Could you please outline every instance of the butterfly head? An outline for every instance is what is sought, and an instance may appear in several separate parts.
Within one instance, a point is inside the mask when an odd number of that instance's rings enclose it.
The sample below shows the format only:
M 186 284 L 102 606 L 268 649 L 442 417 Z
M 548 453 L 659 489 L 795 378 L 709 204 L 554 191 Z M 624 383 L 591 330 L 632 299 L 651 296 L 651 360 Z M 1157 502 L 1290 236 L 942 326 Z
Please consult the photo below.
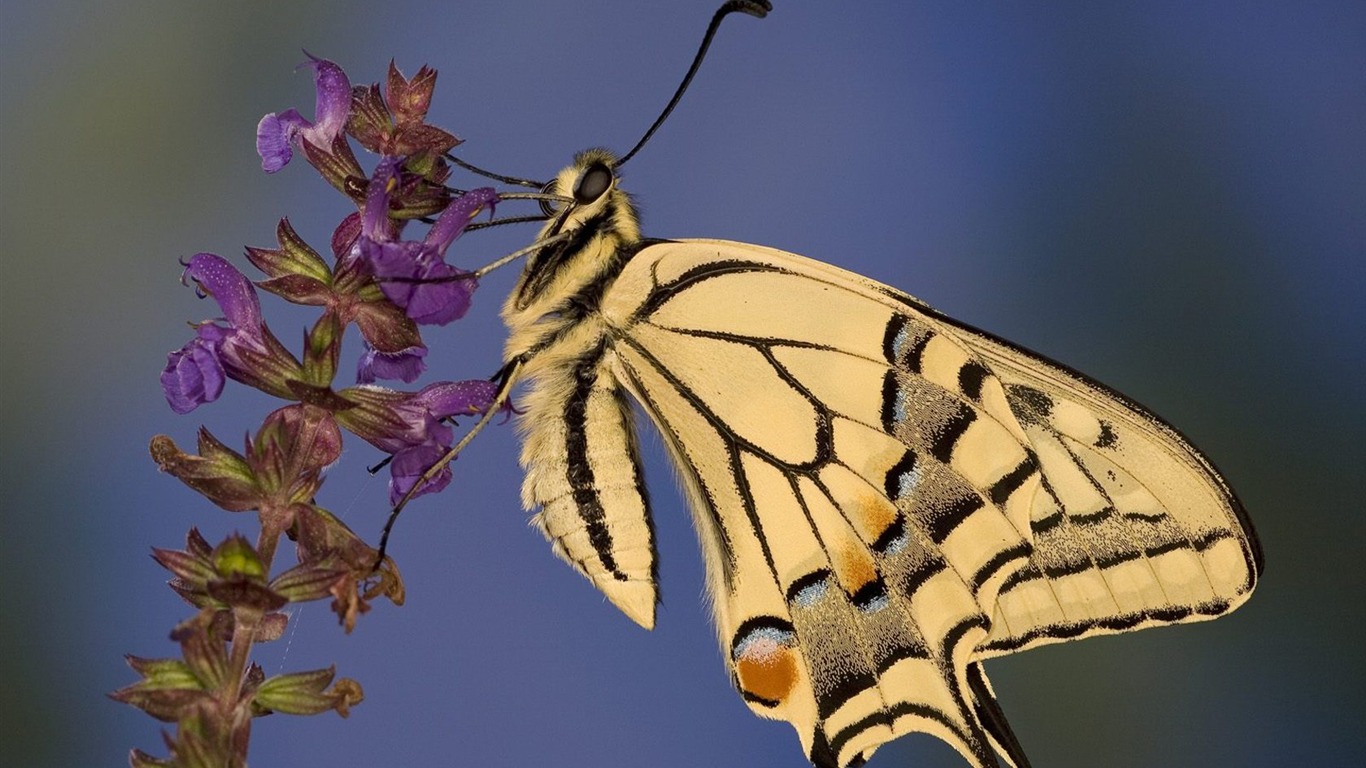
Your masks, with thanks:
M 586 229 L 585 234 L 605 233 L 614 235 L 626 241 L 632 241 L 640 237 L 633 204 L 627 194 L 619 188 L 617 170 L 619 166 L 617 158 L 608 150 L 596 148 L 579 152 L 572 164 L 563 169 L 543 190 L 548 194 L 556 196 L 558 200 L 542 202 L 542 210 L 550 218 L 541 234 L 542 238 L 565 232 Z

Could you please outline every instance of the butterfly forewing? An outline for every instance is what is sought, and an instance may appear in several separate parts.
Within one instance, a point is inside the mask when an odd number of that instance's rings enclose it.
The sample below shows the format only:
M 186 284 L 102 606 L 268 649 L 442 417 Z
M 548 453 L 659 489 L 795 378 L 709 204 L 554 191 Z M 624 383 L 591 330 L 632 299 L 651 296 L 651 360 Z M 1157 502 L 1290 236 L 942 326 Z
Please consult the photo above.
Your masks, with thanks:
M 1213 618 L 1237 607 L 1252 593 L 1261 559 L 1258 542 L 1240 504 L 1212 465 L 1176 431 L 1138 405 L 1087 378 L 978 330 L 958 329 L 1005 383 L 1010 403 L 1044 466 L 1045 485 L 1034 501 L 1031 516 L 1034 550 L 1028 566 L 1014 575 L 1001 592 L 991 636 L 981 651 L 988 656 L 1078 637 L 1124 631 L 1143 626 Z

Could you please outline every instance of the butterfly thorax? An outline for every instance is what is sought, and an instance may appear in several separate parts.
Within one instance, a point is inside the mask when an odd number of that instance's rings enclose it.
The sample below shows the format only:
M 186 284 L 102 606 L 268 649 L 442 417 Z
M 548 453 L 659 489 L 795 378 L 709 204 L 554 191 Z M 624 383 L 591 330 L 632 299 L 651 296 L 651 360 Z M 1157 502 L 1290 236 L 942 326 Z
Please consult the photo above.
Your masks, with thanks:
M 614 176 L 610 187 L 593 201 L 564 204 L 538 235 L 538 242 L 563 234 L 564 238 L 536 251 L 529 259 L 516 287 L 506 301 L 501 314 L 510 331 L 504 360 L 530 359 L 573 329 L 580 331 L 604 330 L 598 308 L 602 296 L 640 244 L 640 233 L 635 209 L 627 194 L 616 187 Z M 580 153 L 572 164 L 561 171 L 546 191 L 572 200 L 586 170 L 596 166 L 613 167 L 616 158 L 604 150 L 596 149 Z

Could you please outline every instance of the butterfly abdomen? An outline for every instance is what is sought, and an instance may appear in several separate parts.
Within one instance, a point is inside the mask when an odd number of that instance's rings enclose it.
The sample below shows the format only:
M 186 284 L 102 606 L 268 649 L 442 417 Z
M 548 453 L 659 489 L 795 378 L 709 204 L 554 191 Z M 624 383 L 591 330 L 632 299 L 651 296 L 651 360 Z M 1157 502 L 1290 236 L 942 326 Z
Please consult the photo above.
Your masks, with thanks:
M 640 243 L 633 209 L 625 194 L 609 193 L 593 204 L 570 210 L 547 225 L 543 238 L 564 232 L 565 238 L 534 255 L 502 311 L 510 332 L 504 358 L 527 388 L 519 402 L 525 476 L 522 495 L 525 509 L 536 512 L 532 522 L 550 540 L 553 550 L 581 573 L 634 621 L 648 628 L 655 620 L 657 562 L 653 526 L 641 471 L 632 411 L 615 373 L 614 330 L 599 311 L 602 298 Z M 603 153 L 581 155 L 582 162 L 599 161 Z M 572 177 L 562 183 L 572 187 Z

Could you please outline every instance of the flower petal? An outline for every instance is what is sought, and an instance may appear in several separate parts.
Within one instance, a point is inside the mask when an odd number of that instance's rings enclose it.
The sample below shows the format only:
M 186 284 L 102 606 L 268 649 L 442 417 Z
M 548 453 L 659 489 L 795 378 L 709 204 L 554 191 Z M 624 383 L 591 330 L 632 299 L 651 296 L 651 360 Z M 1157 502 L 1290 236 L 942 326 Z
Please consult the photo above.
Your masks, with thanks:
M 160 377 L 163 391 L 172 410 L 179 414 L 188 413 L 200 405 L 216 400 L 221 394 L 225 380 L 224 370 L 213 345 L 196 336 L 181 349 L 169 353 L 167 363 Z
M 392 282 L 382 282 L 381 286 L 387 297 L 404 308 L 407 315 L 415 322 L 421 325 L 445 325 L 463 317 L 469 311 L 473 293 L 479 284 L 472 274 L 437 261 L 421 270 L 417 276 L 422 282 L 405 284 Z M 406 298 L 401 302 L 390 295 L 388 286 L 399 286 L 408 289 Z
M 351 99 L 351 85 L 344 71 L 332 61 L 315 57 L 305 52 L 311 60 L 305 65 L 314 68 L 316 93 L 315 123 L 302 132 L 303 138 L 318 147 L 329 148 L 335 138 L 345 126 L 349 112 Z
M 491 208 L 498 199 L 497 192 L 492 188 L 485 187 L 471 190 L 451 202 L 429 231 L 424 241 L 428 245 L 434 247 L 437 252 L 443 255 L 452 242 L 461 234 L 472 218 L 487 206 Z
M 293 108 L 284 112 L 267 114 L 259 121 L 256 132 L 256 149 L 262 160 L 262 169 L 267 173 L 275 173 L 284 167 L 292 158 L 293 151 L 290 144 L 303 128 L 308 126 L 308 122 Z
M 381 242 L 392 240 L 388 216 L 388 203 L 391 187 L 397 178 L 400 159 L 396 157 L 383 157 L 377 166 L 367 187 L 361 233 L 362 237 Z
M 433 441 L 401 450 L 394 454 L 391 464 L 390 501 L 391 505 L 397 504 L 417 483 L 425 472 L 444 456 L 448 448 Z M 443 489 L 450 483 L 452 475 L 449 464 L 417 491 L 414 496 L 438 492 Z
M 211 253 L 200 253 L 192 257 L 184 272 L 185 276 L 191 278 L 216 300 L 233 329 L 257 339 L 261 338 L 263 322 L 259 299 L 251 282 L 238 270 L 223 258 Z
M 262 169 L 268 173 L 277 172 L 291 160 L 293 152 L 292 143 L 301 138 L 313 145 L 330 151 L 333 142 L 345 127 L 350 108 L 351 85 L 343 70 L 333 62 L 304 53 L 310 58 L 304 65 L 313 69 L 316 95 L 315 122 L 307 120 L 295 108 L 265 115 L 258 124 L 256 135 L 256 149 L 262 160 Z
M 454 416 L 484 413 L 491 407 L 497 392 L 497 385 L 488 380 L 479 379 L 454 382 L 439 382 L 429 385 L 414 395 L 413 401 L 425 407 L 432 416 L 438 419 Z
M 357 382 L 363 384 L 372 383 L 378 379 L 399 380 L 406 382 L 413 382 L 425 371 L 426 365 L 424 359 L 427 353 L 426 347 L 415 346 L 393 353 L 381 352 L 367 343 L 358 365 Z

